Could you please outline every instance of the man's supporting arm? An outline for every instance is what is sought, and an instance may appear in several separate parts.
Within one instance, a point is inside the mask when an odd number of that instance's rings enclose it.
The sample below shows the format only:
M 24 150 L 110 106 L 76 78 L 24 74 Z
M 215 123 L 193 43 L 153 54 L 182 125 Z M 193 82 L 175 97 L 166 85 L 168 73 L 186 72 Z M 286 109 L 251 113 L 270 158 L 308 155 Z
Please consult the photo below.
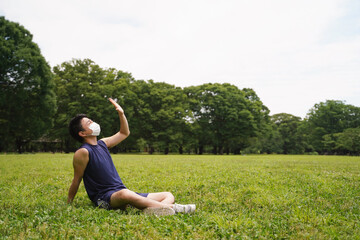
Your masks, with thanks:
M 83 175 L 89 160 L 88 152 L 86 149 L 82 148 L 75 152 L 73 161 L 74 173 L 74 177 L 68 193 L 68 203 L 71 203 L 75 197 L 76 194 L 78 190 L 80 184 L 82 180 Z
M 110 137 L 105 138 L 101 139 L 104 141 L 108 148 L 114 147 L 115 146 L 121 142 L 129 136 L 130 132 L 127 120 L 123 110 L 113 99 L 109 98 L 109 101 L 113 104 L 115 108 L 118 113 L 120 122 L 120 131 L 114 135 Z

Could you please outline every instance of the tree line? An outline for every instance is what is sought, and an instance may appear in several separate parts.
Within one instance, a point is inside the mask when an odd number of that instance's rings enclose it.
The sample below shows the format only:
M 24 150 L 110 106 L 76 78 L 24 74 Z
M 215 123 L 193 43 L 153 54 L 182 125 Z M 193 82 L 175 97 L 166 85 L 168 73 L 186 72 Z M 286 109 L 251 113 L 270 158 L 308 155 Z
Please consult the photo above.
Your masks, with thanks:
M 315 104 L 309 111 L 305 119 L 285 113 L 270 115 L 269 110 L 262 102 L 253 89 L 247 88 L 240 89 L 236 86 L 229 84 L 210 83 L 182 88 L 163 82 L 135 80 L 130 73 L 112 68 L 103 68 L 89 59 L 74 59 L 51 68 L 42 55 L 37 44 L 33 43 L 31 33 L 20 25 L 0 17 L 0 89 L 0 152 L 15 151 L 19 152 L 30 151 L 53 151 L 72 152 L 80 145 L 70 138 L 67 127 L 69 120 L 79 113 L 84 113 L 102 126 L 102 136 L 109 136 L 119 130 L 119 120 L 107 98 L 112 97 L 123 107 L 129 122 L 131 133 L 128 139 L 110 151 L 117 152 L 161 152 L 167 154 L 171 152 L 199 154 L 209 153 L 220 154 L 272 153 L 291 154 L 345 154 L 358 155 L 360 151 L 360 108 L 335 100 L 329 100 Z

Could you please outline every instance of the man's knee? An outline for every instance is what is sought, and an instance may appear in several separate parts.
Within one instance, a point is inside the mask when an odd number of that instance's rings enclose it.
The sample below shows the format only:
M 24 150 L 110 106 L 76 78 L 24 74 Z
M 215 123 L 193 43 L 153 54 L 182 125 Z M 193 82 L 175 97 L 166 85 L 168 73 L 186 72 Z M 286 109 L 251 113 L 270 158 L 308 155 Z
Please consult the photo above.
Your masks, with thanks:
M 124 189 L 119 191 L 112 194 L 112 195 L 110 199 L 110 204 L 112 208 L 117 209 L 119 208 L 124 210 L 129 202 L 130 202 L 129 198 L 131 197 L 131 191 L 127 189 Z
M 151 193 L 148 195 L 148 199 L 149 198 L 156 201 L 166 203 L 173 204 L 175 199 L 172 193 L 168 192 L 157 192 L 155 193 Z
M 170 192 L 164 192 L 164 193 L 166 197 L 165 198 L 170 200 L 168 201 L 172 201 L 174 203 L 175 202 L 175 198 L 173 194 Z
M 116 193 L 116 198 L 118 199 L 125 200 L 130 198 L 131 196 L 132 191 L 131 193 L 131 191 L 127 189 L 122 189 L 124 190 L 121 190 L 117 192 Z

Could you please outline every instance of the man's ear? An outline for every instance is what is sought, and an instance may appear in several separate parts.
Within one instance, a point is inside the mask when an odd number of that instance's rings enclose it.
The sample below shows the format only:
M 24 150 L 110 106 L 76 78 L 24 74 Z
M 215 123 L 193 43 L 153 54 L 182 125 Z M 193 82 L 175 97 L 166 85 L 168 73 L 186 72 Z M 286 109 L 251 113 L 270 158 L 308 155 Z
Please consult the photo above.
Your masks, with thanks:
M 86 137 L 86 135 L 83 131 L 79 131 L 78 134 L 80 137 Z

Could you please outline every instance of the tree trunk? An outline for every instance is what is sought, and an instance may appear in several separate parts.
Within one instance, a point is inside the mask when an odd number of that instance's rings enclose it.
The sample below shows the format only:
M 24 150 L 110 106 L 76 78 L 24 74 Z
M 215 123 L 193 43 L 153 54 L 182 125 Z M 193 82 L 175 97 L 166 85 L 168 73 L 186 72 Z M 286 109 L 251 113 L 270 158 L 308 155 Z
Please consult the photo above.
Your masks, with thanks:
M 236 155 L 240 154 L 240 148 L 238 148 L 234 149 L 234 153 L 233 151 L 234 155 Z
M 203 145 L 199 146 L 199 155 L 202 155 L 203 153 L 203 146 L 201 146 Z
M 223 147 L 221 145 L 219 148 L 219 154 L 222 155 L 223 155 Z
M 17 151 L 19 154 L 23 153 L 23 143 L 22 139 L 18 138 L 17 137 L 16 142 Z
M 65 153 L 69 153 L 70 151 L 70 142 L 67 138 L 65 141 Z
M 214 146 L 213 147 L 212 153 L 216 155 L 217 153 L 217 148 L 218 147 Z
M 179 148 L 179 153 L 182 154 L 183 154 L 183 147 L 181 145 Z
M 149 154 L 153 154 L 154 150 L 154 148 L 152 147 L 150 147 Z

